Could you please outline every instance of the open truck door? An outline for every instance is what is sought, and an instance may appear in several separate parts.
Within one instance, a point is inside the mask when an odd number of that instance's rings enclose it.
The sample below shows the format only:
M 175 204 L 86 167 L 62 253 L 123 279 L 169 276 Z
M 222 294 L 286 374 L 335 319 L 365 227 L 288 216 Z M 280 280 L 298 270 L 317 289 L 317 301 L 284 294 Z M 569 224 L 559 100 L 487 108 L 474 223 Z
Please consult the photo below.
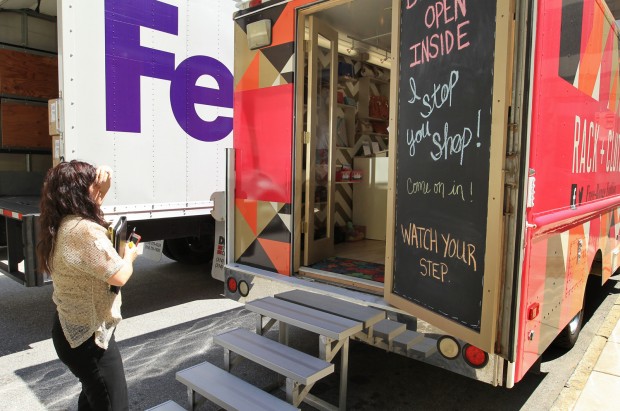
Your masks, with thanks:
M 539 360 L 544 351 L 567 329 L 573 342 L 578 332 L 586 286 L 594 276 L 602 284 L 618 267 L 618 140 L 618 29 L 603 0 L 582 0 L 575 2 L 504 0 L 425 2 L 414 0 L 274 0 L 250 3 L 235 15 L 235 164 L 229 202 L 234 221 L 227 244 L 232 247 L 225 269 L 228 296 L 244 303 L 292 290 L 298 301 L 343 317 L 347 309 L 324 303 L 327 296 L 382 310 L 391 318 L 380 339 L 373 324 L 358 340 L 495 385 L 514 386 Z M 318 146 L 312 116 L 317 116 L 319 81 L 329 78 L 327 66 L 313 66 L 310 18 L 326 23 L 338 33 L 338 90 L 336 146 L 325 144 L 325 198 L 320 198 L 317 178 Z M 271 20 L 273 43 L 261 48 L 249 48 L 249 23 Z M 355 170 L 359 181 L 329 180 L 330 167 Z M 315 264 L 334 225 L 339 234 L 330 257 Z M 317 210 L 335 185 L 335 211 Z M 322 211 L 325 225 L 309 226 Z M 320 125 L 331 126 L 328 116 Z M 328 43 L 313 41 L 320 49 Z
M 394 1 L 392 21 L 401 26 L 393 30 L 392 47 L 396 70 L 391 71 L 392 98 L 390 127 L 397 132 L 396 147 L 390 159 L 391 188 L 395 194 L 389 196 L 387 234 L 392 243 L 387 245 L 386 257 L 385 299 L 390 303 L 460 339 L 491 353 L 495 352 L 502 256 L 503 208 L 503 166 L 508 119 L 511 42 L 509 35 L 512 27 L 505 17 L 510 14 L 508 1 L 486 2 L 484 7 L 465 9 L 465 3 L 456 2 L 453 10 L 448 11 L 409 1 Z M 445 18 L 457 20 L 439 35 L 436 27 L 444 25 Z
M 333 219 L 335 204 L 335 168 L 332 160 L 335 144 L 336 117 L 335 112 L 337 83 L 338 53 L 338 33 L 313 15 L 305 19 L 310 35 L 308 55 L 308 68 L 307 119 L 304 133 L 305 151 L 305 185 L 304 230 L 304 264 L 309 265 L 333 255 L 334 245 L 334 228 Z

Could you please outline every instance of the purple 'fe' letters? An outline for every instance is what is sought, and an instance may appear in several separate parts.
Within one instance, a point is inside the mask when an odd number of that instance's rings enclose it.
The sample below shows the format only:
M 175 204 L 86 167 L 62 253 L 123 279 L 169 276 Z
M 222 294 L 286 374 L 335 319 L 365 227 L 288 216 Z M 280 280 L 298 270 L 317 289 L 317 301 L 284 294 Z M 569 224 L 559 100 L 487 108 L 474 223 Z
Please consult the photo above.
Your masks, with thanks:
M 213 121 L 206 121 L 199 117 L 195 109 L 195 104 L 200 104 L 226 108 L 232 108 L 233 76 L 224 64 L 210 56 L 192 56 L 182 61 L 175 70 L 175 57 L 172 53 L 140 46 L 140 26 L 178 36 L 178 8 L 155 0 L 105 0 L 106 80 L 106 127 L 108 131 L 141 132 L 140 93 L 140 76 L 170 81 L 170 101 L 173 113 L 177 121 L 186 133 L 197 140 L 213 142 L 225 138 L 232 130 L 232 118 L 219 116 Z M 210 76 L 217 81 L 219 89 L 200 87 L 195 84 L 202 75 Z M 215 41 L 205 37 L 204 42 Z

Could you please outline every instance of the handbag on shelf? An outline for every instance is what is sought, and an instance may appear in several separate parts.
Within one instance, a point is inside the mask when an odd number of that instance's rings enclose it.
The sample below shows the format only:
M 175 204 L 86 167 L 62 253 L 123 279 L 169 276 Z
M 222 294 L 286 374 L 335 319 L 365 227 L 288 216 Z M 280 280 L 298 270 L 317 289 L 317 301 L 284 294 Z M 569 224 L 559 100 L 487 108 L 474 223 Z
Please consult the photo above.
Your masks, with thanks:
M 369 116 L 374 118 L 385 119 L 389 119 L 389 105 L 387 97 L 379 95 L 370 97 L 369 106 Z
M 344 104 L 345 102 L 345 92 L 344 88 L 338 87 L 337 94 L 337 103 L 340 104 Z
M 379 134 L 387 135 L 388 133 L 388 125 L 387 121 L 371 121 L 373 130 L 374 133 Z

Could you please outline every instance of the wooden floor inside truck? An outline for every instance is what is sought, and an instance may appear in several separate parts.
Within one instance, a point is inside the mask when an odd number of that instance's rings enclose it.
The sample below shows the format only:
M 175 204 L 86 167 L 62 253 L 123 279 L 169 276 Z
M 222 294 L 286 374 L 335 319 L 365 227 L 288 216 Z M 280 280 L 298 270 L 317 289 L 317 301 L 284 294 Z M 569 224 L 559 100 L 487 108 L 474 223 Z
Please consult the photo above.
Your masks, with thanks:
M 344 242 L 335 245 L 335 256 L 340 257 L 347 258 L 381 264 L 385 264 L 385 241 L 366 239 L 365 240 L 350 242 Z
M 326 283 L 335 284 L 348 288 L 379 295 L 383 295 L 383 282 L 376 281 L 343 274 L 315 269 L 311 267 L 300 267 L 299 276 L 309 278 Z M 385 261 L 385 241 L 364 239 L 359 241 L 351 242 L 344 242 L 335 245 L 335 257 L 338 258 L 357 260 L 357 261 L 383 265 Z

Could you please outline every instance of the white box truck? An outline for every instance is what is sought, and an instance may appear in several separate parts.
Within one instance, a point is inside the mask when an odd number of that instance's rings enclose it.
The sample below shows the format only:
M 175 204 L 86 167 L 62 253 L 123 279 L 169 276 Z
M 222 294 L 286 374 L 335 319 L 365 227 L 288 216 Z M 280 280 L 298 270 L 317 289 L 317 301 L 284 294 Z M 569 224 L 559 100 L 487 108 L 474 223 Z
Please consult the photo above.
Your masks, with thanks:
M 145 242 L 163 240 L 163 253 L 176 261 L 188 263 L 208 262 L 213 257 L 214 243 L 213 194 L 225 190 L 226 148 L 232 147 L 233 43 L 232 17 L 235 5 L 229 0 L 179 0 L 163 1 L 103 0 L 89 1 L 67 0 L 9 0 L 0 3 L 0 53 L 6 53 L 0 60 L 0 94 L 3 110 L 0 156 L 0 211 L 1 218 L 0 271 L 27 286 L 40 286 L 50 280 L 37 270 L 35 255 L 37 238 L 38 196 L 45 171 L 55 162 L 77 159 L 96 165 L 109 165 L 115 171 L 113 185 L 103 205 L 106 217 L 126 216 L 131 230 L 134 226 Z M 46 64 L 24 64 L 31 59 L 54 63 L 57 55 L 57 95 L 38 93 L 46 77 L 34 69 Z M 45 119 L 28 117 L 27 113 L 46 105 Z M 45 127 L 44 144 L 29 141 L 40 132 Z M 13 106 L 20 108 L 20 116 L 11 115 Z M 42 126 L 34 130 L 29 128 L 33 123 Z

